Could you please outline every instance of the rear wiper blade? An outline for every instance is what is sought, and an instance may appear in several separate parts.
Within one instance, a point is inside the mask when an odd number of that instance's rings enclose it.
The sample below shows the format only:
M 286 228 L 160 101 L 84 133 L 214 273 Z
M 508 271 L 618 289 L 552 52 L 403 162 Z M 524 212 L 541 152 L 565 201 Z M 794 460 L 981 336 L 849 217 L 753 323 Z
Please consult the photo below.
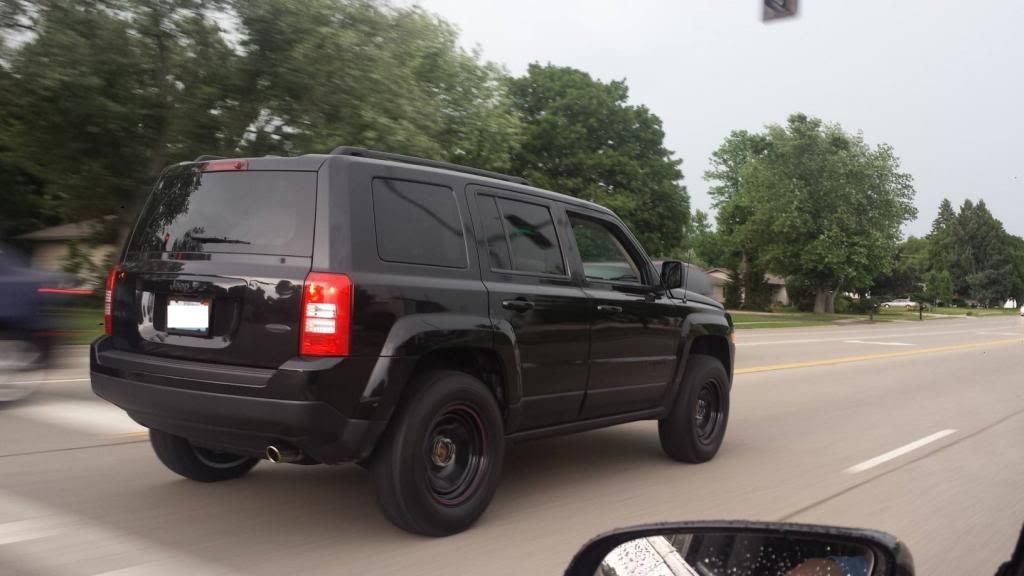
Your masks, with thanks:
M 225 237 L 207 237 L 193 236 L 189 235 L 187 238 L 203 244 L 211 243 L 228 244 L 244 244 L 248 245 L 252 242 L 242 240 L 232 239 Z

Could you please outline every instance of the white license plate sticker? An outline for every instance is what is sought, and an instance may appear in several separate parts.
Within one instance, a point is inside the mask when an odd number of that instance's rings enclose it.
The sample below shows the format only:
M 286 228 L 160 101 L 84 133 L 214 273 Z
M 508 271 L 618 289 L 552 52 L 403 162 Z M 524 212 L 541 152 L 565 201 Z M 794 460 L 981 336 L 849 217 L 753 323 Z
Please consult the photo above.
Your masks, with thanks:
M 167 316 L 167 328 L 170 330 L 192 332 L 205 334 L 209 328 L 209 303 L 205 301 L 181 300 L 172 299 L 168 301 Z

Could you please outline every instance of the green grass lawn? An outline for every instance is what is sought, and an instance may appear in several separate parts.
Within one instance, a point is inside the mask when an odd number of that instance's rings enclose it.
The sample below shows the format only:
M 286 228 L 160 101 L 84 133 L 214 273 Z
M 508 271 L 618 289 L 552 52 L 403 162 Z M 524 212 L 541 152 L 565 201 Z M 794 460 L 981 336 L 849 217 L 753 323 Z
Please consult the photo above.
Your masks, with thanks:
M 831 315 L 792 311 L 773 313 L 730 312 L 737 329 L 782 328 L 823 326 L 869 320 L 868 315 L 842 314 Z M 934 308 L 926 310 L 923 316 L 923 320 L 933 320 L 948 317 L 983 316 L 998 316 L 1019 314 L 1019 310 L 1013 309 Z M 919 314 L 917 310 L 893 309 L 882 309 L 874 317 L 875 322 L 887 322 L 899 320 L 919 320 Z
M 831 315 L 800 312 L 790 312 L 766 314 L 758 314 L 737 312 L 731 314 L 735 325 L 739 329 L 766 328 L 782 328 L 832 325 L 838 321 L 867 320 L 867 316 L 836 314 Z
M 1008 309 L 998 308 L 991 308 L 987 309 L 981 308 L 974 309 L 968 308 L 945 308 L 942 307 L 928 310 L 927 312 L 954 316 L 973 316 L 977 317 L 996 316 L 1011 316 L 1020 314 L 1019 309 L 1013 308 Z

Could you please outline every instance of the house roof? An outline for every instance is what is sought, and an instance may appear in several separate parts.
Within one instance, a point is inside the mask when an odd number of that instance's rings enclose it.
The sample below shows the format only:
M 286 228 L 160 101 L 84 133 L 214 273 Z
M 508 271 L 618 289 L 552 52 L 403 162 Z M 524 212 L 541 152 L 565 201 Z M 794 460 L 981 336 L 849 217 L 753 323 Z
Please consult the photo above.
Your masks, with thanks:
M 716 284 L 726 283 L 730 282 L 733 272 L 731 269 L 716 267 L 706 270 Z M 780 275 L 771 273 L 766 273 L 764 279 L 767 284 L 774 286 L 785 286 L 786 282 L 784 277 Z M 715 274 L 721 274 L 725 276 L 724 278 Z
M 103 221 L 112 217 L 107 217 L 103 219 L 91 219 L 78 222 L 65 224 L 42 229 L 27 233 L 16 237 L 18 240 L 41 241 L 53 241 L 76 240 L 86 239 L 94 236 Z

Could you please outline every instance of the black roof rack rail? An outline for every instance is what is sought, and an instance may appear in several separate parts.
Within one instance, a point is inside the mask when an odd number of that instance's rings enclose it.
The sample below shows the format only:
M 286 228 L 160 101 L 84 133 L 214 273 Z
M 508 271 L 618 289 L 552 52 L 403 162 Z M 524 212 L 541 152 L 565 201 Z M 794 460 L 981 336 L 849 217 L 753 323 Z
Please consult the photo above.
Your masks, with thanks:
M 331 154 L 393 161 L 422 166 L 451 170 L 528 186 L 528 181 L 523 178 L 466 166 L 412 156 L 384 152 L 349 146 L 341 146 L 332 150 Z
M 227 159 L 223 156 L 211 155 L 204 154 L 197 157 L 193 162 L 200 162 L 214 160 Z

